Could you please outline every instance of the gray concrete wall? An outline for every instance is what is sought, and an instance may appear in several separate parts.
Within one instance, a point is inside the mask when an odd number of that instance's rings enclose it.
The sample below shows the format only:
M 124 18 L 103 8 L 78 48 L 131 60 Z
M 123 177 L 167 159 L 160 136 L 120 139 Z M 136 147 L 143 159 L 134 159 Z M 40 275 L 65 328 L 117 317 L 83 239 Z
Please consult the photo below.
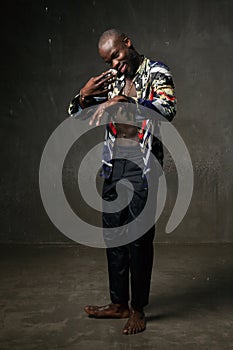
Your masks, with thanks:
M 111 2 L 98 0 L 94 1 L 28 1 L 10 1 L 2 11 L 1 78 L 0 82 L 1 108 L 1 219 L 0 242 L 61 242 L 69 240 L 53 226 L 44 210 L 40 197 L 38 182 L 38 174 L 40 158 L 46 142 L 53 130 L 67 117 L 66 110 L 70 99 L 88 78 L 102 71 L 104 66 L 97 54 L 96 45 L 99 34 L 107 28 L 117 26 L 129 34 L 139 52 L 168 64 L 173 72 L 178 100 L 178 111 L 174 124 L 186 143 L 192 158 L 195 176 L 194 191 L 192 201 L 186 216 L 178 228 L 170 236 L 163 232 L 175 201 L 177 192 L 177 177 L 174 164 L 168 154 L 165 168 L 168 185 L 168 196 L 164 212 L 158 223 L 158 241 L 163 242 L 233 242 L 233 211 L 233 142 L 231 92 L 233 84 L 232 70 L 233 48 L 233 4 L 232 0 L 154 1 L 143 1 L 122 0 Z M 64 182 L 68 193 L 72 194 L 73 178 L 70 174 L 71 160 L 64 171 Z M 78 208 L 85 213 L 78 196 L 73 196 Z M 83 150 L 81 145 L 76 155 L 70 156 L 79 160 Z

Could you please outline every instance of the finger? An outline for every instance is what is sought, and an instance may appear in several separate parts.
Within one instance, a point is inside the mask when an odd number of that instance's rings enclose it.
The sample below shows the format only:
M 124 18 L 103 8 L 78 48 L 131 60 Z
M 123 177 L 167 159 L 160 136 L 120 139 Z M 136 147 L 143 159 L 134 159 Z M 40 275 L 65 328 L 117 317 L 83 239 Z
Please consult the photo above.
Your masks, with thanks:
M 93 125 L 94 121 L 97 120 L 97 122 L 98 122 L 104 113 L 105 109 L 105 106 L 103 102 L 98 108 L 94 114 L 93 115 L 89 122 L 89 125 Z
M 109 73 L 111 73 L 108 71 L 110 70 L 106 71 L 95 77 L 94 78 L 95 83 L 97 83 L 105 76 Z
M 109 84 L 115 81 L 116 79 L 117 78 L 113 75 L 105 77 L 103 79 L 96 83 L 97 86 Z
M 96 125 L 97 126 L 99 126 L 101 119 L 105 111 L 105 107 L 103 107 L 99 112 L 97 115 L 96 120 L 97 118 Z
M 112 91 L 112 87 L 106 86 L 105 87 L 99 88 L 99 89 L 95 91 L 95 96 L 103 96 L 107 97 L 107 93 L 110 91 Z
M 90 120 L 89 123 L 90 126 L 93 125 L 94 122 L 97 116 L 98 108 L 97 110 L 93 115 Z
M 106 81 L 110 78 L 111 78 L 116 75 L 116 72 L 114 70 L 110 69 L 108 69 L 108 70 L 104 72 L 100 75 L 97 77 L 96 78 L 96 83 L 97 83 L 104 79 L 105 77 Z
M 97 116 L 96 126 L 99 126 L 100 124 L 101 119 L 104 113 L 104 111 L 100 111 L 100 112 Z

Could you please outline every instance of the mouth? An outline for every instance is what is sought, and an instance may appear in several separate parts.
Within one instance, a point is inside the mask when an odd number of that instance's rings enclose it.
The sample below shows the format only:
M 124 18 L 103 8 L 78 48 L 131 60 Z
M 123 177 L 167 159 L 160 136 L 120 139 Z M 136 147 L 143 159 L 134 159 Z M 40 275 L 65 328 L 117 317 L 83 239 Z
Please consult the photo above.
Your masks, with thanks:
M 124 63 L 120 66 L 119 71 L 121 74 L 124 74 L 127 68 L 127 64 L 125 63 Z

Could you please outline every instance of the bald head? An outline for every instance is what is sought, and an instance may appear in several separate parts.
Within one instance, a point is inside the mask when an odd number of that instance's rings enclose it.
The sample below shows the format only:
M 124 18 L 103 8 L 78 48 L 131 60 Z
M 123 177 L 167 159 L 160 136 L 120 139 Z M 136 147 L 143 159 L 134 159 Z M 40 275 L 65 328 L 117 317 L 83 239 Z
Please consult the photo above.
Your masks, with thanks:
M 124 33 L 117 29 L 111 28 L 113 29 L 109 29 L 103 32 L 99 39 L 98 46 L 99 50 L 109 39 L 113 39 L 114 41 L 118 39 L 122 39 L 122 40 L 126 38 L 127 37 Z

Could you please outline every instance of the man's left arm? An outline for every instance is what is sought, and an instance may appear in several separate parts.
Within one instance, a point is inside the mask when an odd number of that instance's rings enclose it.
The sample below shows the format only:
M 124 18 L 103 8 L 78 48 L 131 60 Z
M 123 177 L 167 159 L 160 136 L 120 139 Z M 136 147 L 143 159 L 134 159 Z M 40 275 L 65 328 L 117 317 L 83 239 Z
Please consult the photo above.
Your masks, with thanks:
M 169 70 L 166 66 L 156 67 L 155 65 L 151 70 L 148 96 L 144 99 L 142 98 L 138 99 L 138 103 L 141 105 L 152 109 L 159 113 L 169 121 L 172 121 L 176 113 L 176 101 L 174 85 L 172 76 Z

